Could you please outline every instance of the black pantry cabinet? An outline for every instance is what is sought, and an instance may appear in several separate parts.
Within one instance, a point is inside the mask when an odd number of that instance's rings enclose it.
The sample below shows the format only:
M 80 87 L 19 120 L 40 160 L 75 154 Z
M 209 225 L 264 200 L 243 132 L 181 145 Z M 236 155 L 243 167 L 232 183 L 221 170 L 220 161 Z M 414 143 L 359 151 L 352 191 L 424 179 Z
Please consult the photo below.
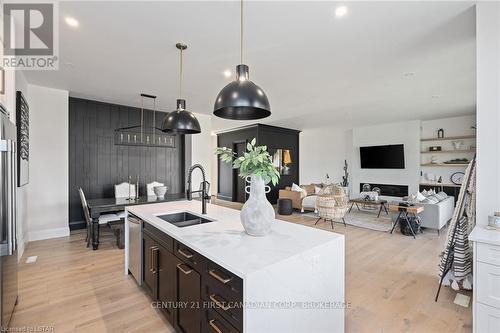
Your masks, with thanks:
M 226 131 L 218 134 L 217 141 L 218 147 L 227 147 L 233 149 L 238 155 L 242 155 L 246 149 L 246 144 L 256 137 L 257 145 L 266 145 L 277 166 L 280 170 L 281 174 L 280 180 L 277 186 L 271 186 L 271 191 L 267 195 L 268 200 L 273 204 L 277 202 L 279 190 L 294 183 L 299 183 L 299 135 L 300 131 L 292 129 L 285 128 L 261 124 L 255 124 Z M 217 196 L 219 199 L 237 202 L 245 202 L 248 196 L 245 192 L 246 181 L 238 177 L 238 171 L 233 169 L 231 165 L 218 159 L 218 189 Z

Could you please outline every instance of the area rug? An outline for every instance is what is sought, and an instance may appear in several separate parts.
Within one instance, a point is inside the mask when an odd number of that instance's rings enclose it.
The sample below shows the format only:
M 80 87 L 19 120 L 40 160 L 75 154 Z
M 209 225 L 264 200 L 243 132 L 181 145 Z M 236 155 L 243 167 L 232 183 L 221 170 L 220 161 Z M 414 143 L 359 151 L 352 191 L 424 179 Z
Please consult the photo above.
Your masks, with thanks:
M 377 231 L 388 232 L 391 230 L 392 226 L 390 215 L 385 214 L 385 212 L 382 212 L 379 218 L 377 218 L 378 210 L 363 210 L 363 209 L 359 211 L 354 208 L 351 212 L 346 214 L 345 219 L 347 225 L 350 225 Z M 308 212 L 300 215 L 314 218 L 318 219 L 318 213 Z

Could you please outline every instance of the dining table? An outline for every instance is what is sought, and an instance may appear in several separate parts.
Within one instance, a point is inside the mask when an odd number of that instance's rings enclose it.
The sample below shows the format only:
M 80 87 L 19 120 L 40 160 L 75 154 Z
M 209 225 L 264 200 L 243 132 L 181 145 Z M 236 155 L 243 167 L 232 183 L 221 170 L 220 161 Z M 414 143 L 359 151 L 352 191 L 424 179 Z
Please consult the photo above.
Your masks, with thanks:
M 149 196 L 140 196 L 137 198 L 102 198 L 88 199 L 87 204 L 92 222 L 91 227 L 91 237 L 93 250 L 97 250 L 99 246 L 99 218 L 101 214 L 124 211 L 126 206 L 130 206 L 150 204 L 172 201 L 182 200 L 186 198 L 185 193 L 179 193 L 177 194 L 167 194 L 163 197 Z

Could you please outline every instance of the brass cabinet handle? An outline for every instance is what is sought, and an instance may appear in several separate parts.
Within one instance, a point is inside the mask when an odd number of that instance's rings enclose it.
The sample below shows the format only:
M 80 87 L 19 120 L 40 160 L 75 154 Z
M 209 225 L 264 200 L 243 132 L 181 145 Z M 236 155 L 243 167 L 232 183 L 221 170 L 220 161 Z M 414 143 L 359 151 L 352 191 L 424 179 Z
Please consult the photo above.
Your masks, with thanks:
M 228 278 L 225 278 L 218 274 L 215 270 L 211 269 L 210 271 L 209 269 L 209 275 L 210 275 L 216 279 L 220 282 L 224 284 L 225 284 L 231 281 L 232 279 L 232 277 Z
M 223 333 L 223 332 L 215 323 L 216 320 L 215 319 L 211 319 L 209 322 L 209 324 L 213 330 L 217 332 L 218 333 Z
M 178 254 L 179 253 L 186 258 L 189 259 L 193 257 L 193 254 L 189 253 L 190 252 L 185 252 L 185 250 L 179 248 L 178 250 Z
M 153 267 L 152 271 L 154 275 L 157 271 L 158 267 L 158 255 L 157 255 L 159 248 L 156 246 L 155 246 L 151 248 L 152 258 L 152 263 Z
M 149 253 L 149 262 L 150 266 L 149 269 L 151 273 L 153 270 L 153 262 L 152 251 L 152 247 L 151 247 L 148 249 Z
M 176 267 L 185 274 L 186 274 L 186 275 L 191 273 L 192 271 L 192 269 L 190 269 L 186 270 L 182 268 L 182 265 L 188 266 L 182 263 L 178 263 Z
M 222 301 L 222 302 L 217 299 L 215 294 L 213 294 L 209 296 L 210 300 L 212 301 L 219 307 L 223 310 L 226 311 L 232 308 L 228 305 L 225 305 L 222 303 L 226 301 Z

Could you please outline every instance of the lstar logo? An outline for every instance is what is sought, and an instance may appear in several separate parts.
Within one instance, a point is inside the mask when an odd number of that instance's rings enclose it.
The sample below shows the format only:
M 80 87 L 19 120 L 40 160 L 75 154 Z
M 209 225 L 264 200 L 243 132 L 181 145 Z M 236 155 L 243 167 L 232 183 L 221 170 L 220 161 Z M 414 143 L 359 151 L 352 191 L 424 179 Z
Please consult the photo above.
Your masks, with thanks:
M 7 69 L 11 68 L 43 70 L 57 69 L 57 39 L 58 35 L 57 22 L 57 3 L 48 1 L 45 2 L 27 3 L 18 2 L 4 2 L 3 7 L 3 26 L 4 56 L 2 60 L 2 66 Z

